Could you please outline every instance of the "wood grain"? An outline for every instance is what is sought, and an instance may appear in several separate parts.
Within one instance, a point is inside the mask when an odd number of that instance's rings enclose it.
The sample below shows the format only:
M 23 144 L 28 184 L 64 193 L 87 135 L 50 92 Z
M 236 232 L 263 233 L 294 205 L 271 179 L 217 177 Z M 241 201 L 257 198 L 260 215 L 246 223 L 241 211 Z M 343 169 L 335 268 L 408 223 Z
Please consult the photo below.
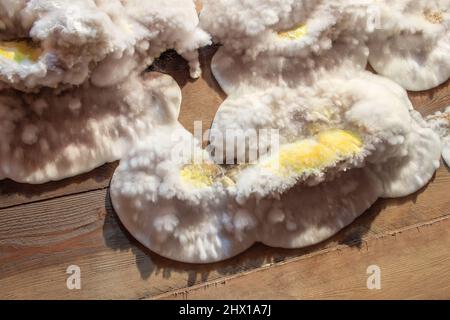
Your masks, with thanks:
M 418 92 L 409 92 L 409 96 L 415 107 L 417 109 L 424 115 L 429 115 L 442 110 L 449 106 L 450 106 L 450 81 L 447 82 L 436 88 L 431 90 Z
M 235 297 L 263 298 L 278 297 L 302 298 L 307 297 L 349 297 L 403 297 L 450 298 L 448 272 L 443 275 L 443 268 L 448 268 L 449 229 L 450 201 L 450 172 L 443 165 L 430 184 L 418 193 L 403 199 L 381 200 L 353 224 L 328 241 L 312 247 L 296 250 L 279 250 L 258 244 L 234 259 L 210 265 L 186 265 L 163 259 L 141 246 L 123 229 L 111 207 L 108 192 L 110 178 L 117 164 L 113 163 L 76 178 L 39 186 L 20 185 L 7 180 L 0 182 L 0 298 L 49 299 L 105 298 L 116 299 L 174 298 L 225 297 L 225 291 L 235 292 Z M 225 97 L 212 76 L 208 66 L 215 47 L 203 49 L 200 56 L 205 74 L 199 81 L 187 79 L 187 65 L 173 52 L 166 53 L 152 69 L 172 74 L 182 88 L 183 98 L 181 121 L 191 131 L 195 120 L 204 121 L 204 131 L 208 128 L 217 109 Z M 450 84 L 448 83 L 427 93 L 410 93 L 411 98 L 417 109 L 425 115 L 450 105 Z M 372 293 L 362 287 L 366 264 L 376 259 L 388 273 L 386 280 L 388 290 Z M 66 289 L 67 267 L 73 264 L 80 266 L 82 274 L 82 289 L 77 292 Z M 285 293 L 275 283 L 278 277 L 286 289 Z M 428 277 L 428 282 L 420 287 L 419 282 Z M 418 271 L 409 279 L 406 275 Z M 342 273 L 334 271 L 338 266 Z M 262 280 L 258 283 L 259 274 Z
M 436 299 L 448 299 L 450 290 L 450 275 L 448 271 L 450 266 L 450 215 L 444 218 L 425 225 L 415 226 L 364 241 L 364 246 L 360 247 L 339 246 L 312 256 L 303 257 L 269 268 L 261 268 L 255 271 L 165 295 L 158 296 L 161 299 L 173 298 L 184 299 L 264 299 L 268 297 L 275 299 Z M 367 282 L 369 276 L 367 270 L 369 266 L 378 266 L 380 271 L 381 285 L 380 289 L 368 289 Z
M 342 246 L 362 248 L 367 240 L 409 227 L 423 224 L 449 216 L 450 199 L 447 197 L 450 183 L 450 174 L 443 167 L 435 177 L 434 182 L 414 197 L 400 200 L 381 200 L 356 222 L 328 241 L 312 247 L 298 250 L 280 250 L 257 245 L 238 257 L 224 262 L 210 265 L 190 265 L 176 263 L 154 255 L 134 241 L 122 227 L 112 209 L 106 189 L 54 199 L 49 201 L 27 204 L 13 208 L 5 209 L 0 212 L 0 287 L 0 298 L 56 298 L 131 298 L 136 299 L 147 298 L 209 281 L 215 281 L 234 275 L 292 260 L 310 254 L 318 253 Z M 65 269 L 72 264 L 80 265 L 82 272 L 83 288 L 79 291 L 68 291 L 65 285 Z M 334 263 L 326 263 L 332 268 Z

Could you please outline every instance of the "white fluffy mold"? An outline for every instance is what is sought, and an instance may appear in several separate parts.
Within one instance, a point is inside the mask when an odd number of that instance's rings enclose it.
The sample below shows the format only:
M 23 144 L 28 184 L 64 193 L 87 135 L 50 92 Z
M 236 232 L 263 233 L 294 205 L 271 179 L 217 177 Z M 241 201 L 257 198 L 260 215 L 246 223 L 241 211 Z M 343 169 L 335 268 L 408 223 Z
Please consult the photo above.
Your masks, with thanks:
M 368 167 L 376 172 L 384 187 L 383 197 L 399 197 L 413 193 L 427 184 L 439 166 L 440 150 L 440 141 L 438 136 L 412 108 L 405 91 L 392 81 L 366 72 L 362 71 L 358 73 L 341 74 L 332 74 L 311 86 L 300 86 L 295 89 L 279 88 L 243 93 L 239 92 L 228 97 L 219 110 L 213 123 L 212 135 L 218 132 L 226 136 L 227 132 L 268 129 L 279 129 L 279 144 L 274 155 L 271 151 L 264 155 L 271 147 L 271 139 L 260 139 L 257 144 L 249 144 L 246 149 L 239 149 L 238 152 L 254 153 L 264 154 L 258 161 L 259 166 L 250 166 L 242 170 L 241 179 L 237 183 L 238 196 L 246 198 L 252 194 L 260 198 L 273 194 L 282 193 L 300 182 L 316 185 L 340 172 L 359 167 Z M 218 154 L 227 154 L 221 143 L 216 143 L 212 138 L 212 146 Z M 237 154 L 237 158 L 242 159 L 242 155 Z
M 236 255 L 250 247 L 256 240 L 255 232 L 257 224 L 256 218 L 247 210 L 238 206 L 231 196 L 232 180 L 225 175 L 225 171 L 219 166 L 215 165 L 207 153 L 201 149 L 194 137 L 179 126 L 175 131 L 173 127 L 162 128 L 153 134 L 146 144 L 135 149 L 122 161 L 113 178 L 111 185 L 111 196 L 113 205 L 123 224 L 134 237 L 151 250 L 163 256 L 174 260 L 191 263 L 207 263 L 223 260 Z M 201 162 L 194 162 L 194 156 Z
M 438 86 L 448 80 L 450 76 L 450 0 L 407 0 L 391 1 L 383 0 L 376 2 L 380 9 L 380 25 L 371 36 L 369 43 L 370 52 L 369 61 L 373 68 L 380 74 L 394 80 L 408 90 L 415 91 L 427 90 Z
M 62 88 L 83 84 L 89 77 L 96 86 L 112 86 L 124 80 L 131 71 L 138 72 L 145 70 L 164 50 L 175 49 L 189 61 L 192 76 L 197 78 L 200 74 L 197 49 L 210 43 L 209 36 L 198 27 L 198 17 L 193 0 L 148 1 L 126 0 L 101 0 L 97 1 L 85 0 L 39 0 L 19 1 L 10 6 L 11 0 L 0 0 L 0 7 L 8 9 L 0 14 L 0 80 L 3 87 L 11 87 L 27 92 L 39 90 L 41 87 Z
M 339 1 L 293 1 L 289 0 L 279 1 L 256 1 L 212 0 L 205 2 L 200 18 L 201 26 L 210 33 L 215 41 L 223 45 L 214 57 L 212 63 L 213 73 L 224 91 L 229 94 L 239 89 L 250 87 L 264 88 L 279 85 L 295 86 L 306 74 L 321 68 L 331 68 L 336 65 L 348 61 L 353 68 L 363 68 L 367 65 L 368 50 L 365 44 L 368 20 L 364 14 L 358 14 L 358 8 Z
M 49 88 L 37 94 L 25 94 L 12 90 L 5 90 L 0 96 L 0 133 L 2 137 L 0 141 L 0 179 L 9 178 L 19 182 L 37 184 L 69 177 L 87 172 L 105 163 L 118 160 L 128 152 L 130 147 L 143 139 L 159 125 L 176 122 L 181 102 L 181 92 L 177 84 L 170 76 L 152 73 L 143 76 L 131 75 L 128 80 L 118 85 L 105 88 L 98 88 L 87 83 L 79 88 L 68 90 L 57 96 Z
M 333 180 L 325 182 L 315 186 L 298 186 L 291 189 L 275 200 L 260 200 L 256 208 L 257 213 L 263 222 L 259 231 L 259 240 L 268 246 L 287 248 L 301 248 L 319 243 L 331 237 L 347 226 L 373 205 L 380 196 L 382 188 L 378 179 L 369 169 L 353 169 L 340 174 Z

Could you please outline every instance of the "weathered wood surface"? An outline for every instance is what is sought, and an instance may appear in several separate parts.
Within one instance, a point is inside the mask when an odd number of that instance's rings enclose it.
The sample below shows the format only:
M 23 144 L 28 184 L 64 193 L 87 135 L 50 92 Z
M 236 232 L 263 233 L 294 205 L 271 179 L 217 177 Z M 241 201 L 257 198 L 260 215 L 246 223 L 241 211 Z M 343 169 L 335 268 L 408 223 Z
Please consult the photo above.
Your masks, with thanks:
M 173 262 L 157 256 L 137 243 L 122 227 L 111 207 L 108 192 L 108 183 L 117 164 L 113 163 L 76 178 L 39 186 L 22 185 L 9 181 L 0 181 L 0 298 L 72 299 L 83 298 L 137 299 L 156 298 L 423 298 L 450 298 L 450 221 L 450 171 L 443 165 L 431 183 L 418 193 L 405 199 L 381 200 L 353 224 L 328 241 L 309 248 L 297 250 L 284 250 L 269 248 L 259 244 L 234 259 L 210 265 L 190 265 Z M 155 69 L 164 70 L 175 77 L 182 88 L 183 100 L 181 122 L 192 131 L 194 121 L 202 121 L 206 131 L 224 96 L 208 69 L 213 48 L 202 50 L 203 76 L 198 82 L 187 79 L 187 66 L 171 53 L 165 55 Z M 425 115 L 450 105 L 450 82 L 428 92 L 410 94 L 415 107 Z M 377 292 L 366 289 L 366 267 L 372 264 L 379 265 L 382 271 L 382 289 Z M 71 291 L 66 288 L 66 268 L 71 265 L 78 265 L 81 269 L 82 289 Z
M 264 299 L 268 297 L 275 299 L 382 299 L 449 299 L 450 283 L 448 276 L 450 261 L 449 249 L 450 239 L 448 232 L 450 225 L 450 216 L 438 220 L 373 237 L 368 237 L 360 247 L 341 245 L 309 255 L 296 258 L 276 266 L 257 269 L 244 274 L 193 287 L 188 290 L 180 290 L 174 293 L 162 295 L 158 298 L 199 299 Z M 367 284 L 368 276 L 367 272 L 368 266 L 376 266 L 380 268 L 380 288 L 368 290 Z

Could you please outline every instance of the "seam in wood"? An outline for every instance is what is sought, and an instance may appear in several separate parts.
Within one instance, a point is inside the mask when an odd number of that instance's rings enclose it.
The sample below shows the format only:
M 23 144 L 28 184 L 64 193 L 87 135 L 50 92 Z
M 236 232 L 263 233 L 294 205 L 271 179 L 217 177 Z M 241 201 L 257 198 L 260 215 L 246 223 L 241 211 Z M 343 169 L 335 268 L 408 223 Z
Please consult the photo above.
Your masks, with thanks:
M 53 200 L 80 195 L 90 193 L 107 189 L 109 189 L 109 185 L 107 186 L 101 187 L 82 191 L 60 195 L 55 196 L 43 199 L 17 204 L 12 205 L 3 207 L 0 208 L 0 212 L 7 209 L 16 208 L 23 206 L 40 203 L 47 202 Z

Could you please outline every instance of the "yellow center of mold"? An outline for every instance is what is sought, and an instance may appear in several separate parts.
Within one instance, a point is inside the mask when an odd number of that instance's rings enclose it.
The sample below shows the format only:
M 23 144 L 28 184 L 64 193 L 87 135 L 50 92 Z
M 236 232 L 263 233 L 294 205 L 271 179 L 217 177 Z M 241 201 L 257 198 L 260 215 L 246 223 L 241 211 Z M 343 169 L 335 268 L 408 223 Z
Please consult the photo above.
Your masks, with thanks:
M 327 147 L 337 154 L 343 155 L 345 156 L 349 155 L 351 156 L 356 154 L 361 151 L 363 144 L 361 138 L 356 134 L 349 131 L 336 129 L 332 130 L 325 131 L 321 133 L 317 136 L 317 141 L 321 144 Z
M 331 130 L 323 131 L 313 138 L 303 140 L 281 147 L 280 151 L 277 158 L 278 162 L 272 159 L 265 166 L 283 175 L 288 176 L 292 174 L 296 174 L 300 175 L 311 170 L 320 170 L 333 165 L 338 162 L 349 158 L 359 153 L 362 149 L 363 143 L 360 137 L 353 133 L 348 131 L 335 129 L 337 130 Z
M 363 144 L 362 139 L 356 134 L 349 131 L 337 129 L 322 131 L 313 137 L 282 146 L 277 156 L 264 161 L 260 165 L 279 174 L 287 177 L 293 174 L 299 175 L 312 170 L 321 170 L 356 155 L 362 150 Z M 194 164 L 192 165 L 187 165 L 181 169 L 180 174 L 182 181 L 188 185 L 195 188 L 204 188 L 211 187 L 214 183 L 219 182 L 226 188 L 235 184 L 233 177 L 239 173 L 239 168 L 245 167 L 242 165 L 228 171 L 217 165 L 211 164 Z
M 0 42 L 0 56 L 13 61 L 17 63 L 20 63 L 24 61 L 30 61 L 34 62 L 38 60 L 41 53 L 41 49 L 30 44 L 30 42 L 24 40 L 22 41 L 16 41 Z
M 308 28 L 306 24 L 304 25 L 302 25 L 292 30 L 286 31 L 278 32 L 278 36 L 285 39 L 290 40 L 298 40 L 305 36 L 308 32 Z
M 186 165 L 180 172 L 181 179 L 186 183 L 196 188 L 204 188 L 212 186 L 218 177 L 222 174 L 222 170 L 219 166 L 212 164 L 193 164 L 191 165 Z

